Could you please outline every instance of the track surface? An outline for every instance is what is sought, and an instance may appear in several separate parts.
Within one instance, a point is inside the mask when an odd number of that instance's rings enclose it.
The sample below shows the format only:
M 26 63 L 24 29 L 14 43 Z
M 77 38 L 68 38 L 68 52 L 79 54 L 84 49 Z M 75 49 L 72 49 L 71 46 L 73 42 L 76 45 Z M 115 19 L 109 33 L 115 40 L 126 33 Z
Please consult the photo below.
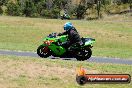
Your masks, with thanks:
M 86 61 L 91 62 L 104 63 L 108 63 L 119 64 L 123 64 L 132 65 L 132 60 L 121 59 L 109 58 L 93 57 L 92 57 L 88 60 Z M 22 56 L 36 57 L 38 57 L 38 55 L 34 52 L 30 52 L 18 51 L 14 51 L 4 50 L 0 50 L 0 55 L 9 55 Z M 65 59 L 70 60 L 77 60 L 74 58 L 64 58 L 65 61 Z M 52 58 L 54 57 L 49 57 Z M 63 59 L 63 58 L 62 57 L 62 59 Z

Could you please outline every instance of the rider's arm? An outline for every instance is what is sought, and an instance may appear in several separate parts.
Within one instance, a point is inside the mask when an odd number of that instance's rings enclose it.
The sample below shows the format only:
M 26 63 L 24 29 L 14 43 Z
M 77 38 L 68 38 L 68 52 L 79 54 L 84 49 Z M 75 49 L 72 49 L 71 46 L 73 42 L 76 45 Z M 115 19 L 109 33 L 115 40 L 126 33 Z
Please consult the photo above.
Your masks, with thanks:
M 62 35 L 67 35 L 68 34 L 66 30 L 65 32 L 62 32 Z
M 65 35 L 67 35 L 67 31 L 65 32 L 59 33 L 58 36 Z

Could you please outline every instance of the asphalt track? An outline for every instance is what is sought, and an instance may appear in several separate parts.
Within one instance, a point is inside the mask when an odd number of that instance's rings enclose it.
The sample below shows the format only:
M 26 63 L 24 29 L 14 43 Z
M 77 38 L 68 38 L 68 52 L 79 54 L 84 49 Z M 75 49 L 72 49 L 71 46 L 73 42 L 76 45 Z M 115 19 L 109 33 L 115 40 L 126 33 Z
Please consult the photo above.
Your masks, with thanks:
M 92 57 L 88 60 L 86 61 L 90 62 L 103 63 L 108 63 L 117 64 L 121 64 L 132 65 L 132 60 L 120 59 L 116 58 L 118 59 L 114 58 L 108 58 L 96 57 Z M 38 57 L 39 59 L 39 56 L 34 52 L 30 52 L 18 51 L 14 51 L 4 50 L 0 50 L 0 55 L 9 55 L 22 56 L 34 57 Z M 49 57 L 52 59 L 61 59 L 64 60 L 62 59 L 67 60 L 77 60 L 74 58 L 57 58 Z

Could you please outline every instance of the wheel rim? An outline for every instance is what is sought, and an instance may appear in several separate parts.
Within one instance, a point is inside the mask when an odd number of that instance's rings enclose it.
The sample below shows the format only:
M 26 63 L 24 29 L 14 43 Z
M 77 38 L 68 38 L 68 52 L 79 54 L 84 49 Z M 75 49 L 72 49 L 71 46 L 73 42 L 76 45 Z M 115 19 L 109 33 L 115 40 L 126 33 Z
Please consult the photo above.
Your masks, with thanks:
M 44 47 L 40 49 L 40 54 L 45 55 L 47 55 L 49 51 L 48 47 Z
M 91 56 L 91 52 L 89 50 L 85 49 L 81 50 L 83 51 L 80 51 L 77 53 L 78 57 L 82 58 L 80 59 L 85 59 L 90 57 Z
M 85 50 L 84 50 L 81 52 L 82 51 L 78 52 L 79 57 L 80 56 L 88 56 L 89 55 L 89 51 Z

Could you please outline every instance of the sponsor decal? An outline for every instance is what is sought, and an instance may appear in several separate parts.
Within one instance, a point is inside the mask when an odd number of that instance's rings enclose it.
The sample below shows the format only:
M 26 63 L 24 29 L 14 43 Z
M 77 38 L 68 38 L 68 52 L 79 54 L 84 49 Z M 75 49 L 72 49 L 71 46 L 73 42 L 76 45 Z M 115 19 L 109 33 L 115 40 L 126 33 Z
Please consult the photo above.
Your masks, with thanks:
M 105 83 L 114 84 L 112 83 L 117 84 L 130 83 L 131 81 L 131 76 L 128 74 L 86 74 L 85 68 L 84 70 L 82 67 L 78 70 L 78 72 L 76 76 L 76 80 L 78 84 L 82 85 L 87 83 L 91 84 L 90 83 L 94 84 L 101 83 Z

